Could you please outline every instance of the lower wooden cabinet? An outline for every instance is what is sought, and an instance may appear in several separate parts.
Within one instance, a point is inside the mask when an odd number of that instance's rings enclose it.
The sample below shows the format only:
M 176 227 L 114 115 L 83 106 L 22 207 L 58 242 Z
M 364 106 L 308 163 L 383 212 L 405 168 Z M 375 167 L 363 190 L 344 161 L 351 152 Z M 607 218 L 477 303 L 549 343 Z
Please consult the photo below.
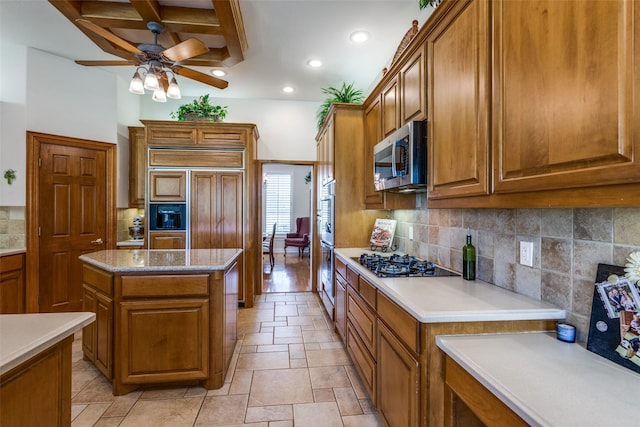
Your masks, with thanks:
M 113 370 L 113 315 L 114 311 L 113 296 L 113 276 L 86 265 L 83 268 L 83 311 L 96 313 L 96 321 L 83 328 L 82 343 L 84 358 L 91 361 L 106 377 L 111 378 Z
M 24 254 L 14 254 L 0 257 L 0 314 L 17 314 L 25 312 L 25 289 Z
M 334 303 L 335 303 L 334 309 L 335 315 L 335 329 L 343 340 L 346 341 L 347 310 L 347 286 L 344 280 L 340 274 L 335 274 L 335 287 L 336 287 Z
M 418 360 L 382 322 L 378 320 L 378 368 L 377 372 L 378 392 L 378 399 L 377 404 L 378 412 L 388 426 L 419 426 L 420 404 L 420 366 Z
M 148 238 L 149 242 L 148 243 L 149 249 L 186 249 L 186 236 L 185 232 L 148 232 Z
M 351 323 L 347 323 L 346 349 L 356 369 L 360 375 L 363 384 L 373 404 L 376 405 L 377 401 L 376 395 L 377 373 L 377 368 L 376 361 L 370 353 L 366 346 L 353 327 Z

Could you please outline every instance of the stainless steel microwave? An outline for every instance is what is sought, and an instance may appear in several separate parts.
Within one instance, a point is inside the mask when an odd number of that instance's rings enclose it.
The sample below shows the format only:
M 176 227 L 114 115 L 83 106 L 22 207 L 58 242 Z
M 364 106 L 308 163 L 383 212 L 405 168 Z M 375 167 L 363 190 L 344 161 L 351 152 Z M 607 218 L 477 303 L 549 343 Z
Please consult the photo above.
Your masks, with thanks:
M 387 190 L 397 192 L 421 192 L 427 190 L 427 158 L 426 121 L 411 121 L 374 146 L 374 156 L 373 175 L 375 191 Z

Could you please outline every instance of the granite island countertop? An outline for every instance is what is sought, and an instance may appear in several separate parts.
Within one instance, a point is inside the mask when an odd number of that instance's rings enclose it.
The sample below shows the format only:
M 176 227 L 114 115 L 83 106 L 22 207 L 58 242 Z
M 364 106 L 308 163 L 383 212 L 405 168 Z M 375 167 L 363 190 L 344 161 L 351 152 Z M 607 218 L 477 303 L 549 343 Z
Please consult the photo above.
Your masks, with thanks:
M 569 344 L 557 340 L 554 333 L 521 333 L 517 334 L 501 334 L 438 336 L 435 341 L 439 347 L 487 389 L 531 426 L 584 426 L 637 425 L 637 392 L 640 387 L 640 375 L 589 351 L 579 344 Z
M 72 313 L 43 313 L 21 314 L 10 314 L 0 315 L 0 375 L 5 373 L 73 334 L 77 331 L 95 321 L 95 314 L 87 312 L 74 312 Z
M 377 287 L 382 292 L 422 323 L 530 320 L 557 320 L 566 318 L 566 311 L 549 304 L 478 280 L 466 281 L 460 277 L 392 278 L 380 278 L 352 258 L 370 250 L 359 248 L 335 248 L 335 255 Z M 382 255 L 389 255 L 388 251 Z
M 226 270 L 242 252 L 242 249 L 195 249 L 179 250 L 113 249 L 84 254 L 79 257 L 81 261 L 107 271 L 117 273 L 148 272 L 176 272 Z

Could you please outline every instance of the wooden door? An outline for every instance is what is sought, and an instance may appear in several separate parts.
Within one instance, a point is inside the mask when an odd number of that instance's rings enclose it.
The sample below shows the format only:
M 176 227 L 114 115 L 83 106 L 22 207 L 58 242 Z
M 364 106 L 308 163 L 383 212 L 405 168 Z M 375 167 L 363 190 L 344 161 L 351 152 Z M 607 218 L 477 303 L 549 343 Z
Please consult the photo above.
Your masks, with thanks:
M 596 186 L 610 184 L 639 182 L 640 174 L 640 98 L 638 93 L 640 82 L 640 4 L 636 1 L 589 1 L 569 2 L 546 0 L 534 2 L 509 1 L 492 3 L 495 26 L 493 66 L 495 88 L 493 120 L 494 130 L 494 192 L 501 193 Z
M 429 119 L 428 142 L 429 199 L 489 194 L 490 187 L 489 176 L 489 60 L 488 35 L 490 29 L 488 19 L 488 2 L 484 0 L 473 0 L 468 2 L 452 2 L 441 6 L 452 8 L 447 13 L 446 19 L 442 19 L 428 36 L 428 50 Z
M 81 262 L 77 259 L 82 254 L 104 249 L 107 238 L 107 168 L 105 150 L 44 143 L 40 145 L 39 192 L 39 272 L 39 311 L 46 312 L 80 311 L 82 307 L 82 273 Z

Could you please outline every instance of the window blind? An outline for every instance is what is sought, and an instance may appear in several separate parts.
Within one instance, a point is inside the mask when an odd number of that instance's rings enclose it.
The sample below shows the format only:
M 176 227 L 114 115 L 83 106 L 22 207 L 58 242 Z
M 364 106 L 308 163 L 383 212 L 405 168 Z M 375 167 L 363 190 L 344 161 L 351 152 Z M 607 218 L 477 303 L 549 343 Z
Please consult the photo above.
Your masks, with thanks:
M 276 233 L 287 233 L 291 231 L 292 189 L 292 174 L 266 174 L 265 205 L 265 221 L 264 228 L 265 232 L 270 233 L 273 228 L 273 224 L 276 223 Z

